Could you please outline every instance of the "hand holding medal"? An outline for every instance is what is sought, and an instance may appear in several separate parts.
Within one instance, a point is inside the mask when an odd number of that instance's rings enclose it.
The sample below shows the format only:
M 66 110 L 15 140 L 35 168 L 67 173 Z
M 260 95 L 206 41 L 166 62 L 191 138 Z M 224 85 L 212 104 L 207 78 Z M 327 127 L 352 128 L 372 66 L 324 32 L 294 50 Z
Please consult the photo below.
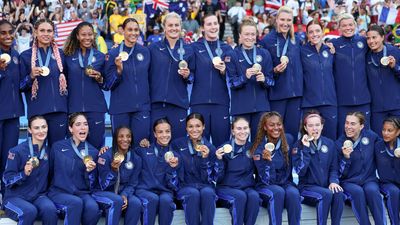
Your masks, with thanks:
M 7 66 L 10 62 L 11 60 L 11 56 L 9 54 L 5 53 L 4 53 L 0 55 L 0 68 L 1 70 L 5 70 Z
M 342 152 L 345 157 L 345 158 L 349 159 L 350 157 L 351 152 L 352 154 L 353 148 L 353 142 L 349 140 L 346 140 L 343 144 L 342 148 Z
M 228 144 L 226 144 L 224 145 L 216 151 L 216 155 L 219 160 L 221 160 L 223 155 L 226 154 L 228 154 L 232 152 L 233 150 L 233 149 L 232 145 Z
M 310 135 L 305 134 L 302 139 L 302 141 L 301 139 L 303 145 L 307 147 L 310 147 L 310 142 L 314 140 L 314 137 L 312 136 L 308 136 Z
M 184 60 L 180 60 L 182 61 L 179 61 L 178 67 L 179 67 L 178 73 L 185 79 L 190 75 L 190 71 L 188 67 L 188 63 Z
M 222 57 L 217 56 L 215 57 L 213 57 L 212 62 L 214 66 L 215 69 L 219 70 L 221 74 L 225 73 L 226 67 L 225 62 L 220 58 Z
M 124 160 L 125 158 L 126 157 L 122 154 L 118 152 L 116 152 L 113 157 L 113 160 L 111 164 L 111 168 L 115 171 L 118 171 L 120 166 Z
M 171 151 L 169 151 L 165 153 L 164 158 L 167 163 L 173 168 L 176 168 L 178 165 L 178 158 L 174 156 L 173 152 Z
M 90 172 L 96 168 L 96 164 L 93 160 L 92 156 L 90 155 L 87 155 L 83 156 L 83 162 L 86 168 L 86 171 L 89 172 Z
M 31 173 L 33 169 L 32 162 L 29 160 L 28 160 L 25 165 L 24 168 L 24 172 L 26 176 L 30 176 Z

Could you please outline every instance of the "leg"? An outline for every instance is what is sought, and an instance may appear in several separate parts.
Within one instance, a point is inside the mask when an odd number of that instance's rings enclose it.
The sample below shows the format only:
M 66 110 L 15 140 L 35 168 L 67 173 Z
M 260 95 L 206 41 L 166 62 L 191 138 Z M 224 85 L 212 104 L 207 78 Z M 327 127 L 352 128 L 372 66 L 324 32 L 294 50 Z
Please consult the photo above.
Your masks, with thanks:
M 341 221 L 341 217 L 343 212 L 345 197 L 345 196 L 342 191 L 337 193 L 336 192 L 333 196 L 331 207 L 331 224 L 334 225 L 340 225 Z
M 85 114 L 88 118 L 89 127 L 89 131 L 88 142 L 92 144 L 95 148 L 99 149 L 104 146 L 105 128 L 105 114 L 100 112 L 86 112 Z
M 258 192 L 251 188 L 249 188 L 245 190 L 245 191 L 247 195 L 247 199 L 245 211 L 244 220 L 244 224 L 247 225 L 254 225 L 256 222 L 259 211 L 260 203 L 260 198 Z
M 228 203 L 230 208 L 229 208 L 232 218 L 232 225 L 242 225 L 244 222 L 244 217 L 246 204 L 247 200 L 247 196 L 246 192 L 242 191 L 242 190 L 224 187 L 220 187 L 222 188 L 217 188 L 217 193 L 218 199 L 222 200 Z
M 251 116 L 251 120 L 249 121 L 251 130 L 251 141 L 253 142 L 255 139 L 257 132 L 259 122 L 261 117 L 265 112 L 258 112 L 256 113 L 252 113 Z
M 209 107 L 209 111 L 211 114 L 211 121 L 210 126 L 211 132 L 212 142 L 214 146 L 219 146 L 223 144 L 226 140 L 229 140 L 230 134 L 230 124 L 229 107 L 221 105 L 210 105 Z
M 371 212 L 375 222 L 375 225 L 386 225 L 386 218 L 384 206 L 382 198 L 379 191 L 379 187 L 377 183 L 375 182 L 368 182 L 363 185 L 364 192 L 367 200 L 368 206 Z
M 126 210 L 125 216 L 124 225 L 137 225 L 139 221 L 142 209 L 142 207 L 140 199 L 134 195 L 131 195 L 128 199 L 128 206 Z
M 19 132 L 19 118 L 14 118 L 16 119 L 1 120 L 0 123 L 0 149 L 1 153 L 0 158 L 0 178 L 3 177 L 4 172 L 8 154 L 8 152 L 10 149 L 18 144 Z M 5 187 L 2 181 L 0 181 L 1 183 L 1 192 L 4 196 Z
M 181 189 L 180 189 L 177 194 L 177 199 L 181 201 L 184 209 L 185 215 L 185 220 L 186 224 L 195 225 L 199 225 L 200 223 L 200 193 L 197 189 L 190 187 L 185 187 Z
M 158 119 L 163 117 L 167 117 L 170 123 L 173 124 L 172 129 L 172 140 L 186 135 L 185 126 L 185 122 L 187 114 L 187 109 L 182 108 L 169 104 L 165 103 L 154 103 L 156 104 L 152 104 L 151 115 L 152 123 L 153 125 L 154 121 Z
M 54 204 L 48 197 L 43 195 L 44 196 L 39 196 L 33 203 L 36 207 L 38 210 L 38 215 L 39 217 L 42 221 L 43 225 L 52 225 L 57 224 L 58 220 L 57 210 Z
M 302 208 L 301 207 L 301 199 L 300 194 L 297 188 L 291 185 L 288 185 L 285 189 L 285 208 L 287 209 L 288 217 L 288 224 L 291 225 L 300 225 L 301 212 Z
M 342 187 L 343 188 L 345 193 L 350 196 L 351 205 L 353 210 L 353 212 L 359 224 L 366 225 L 370 225 L 370 223 L 368 215 L 367 204 L 363 188 L 360 186 L 356 184 L 350 183 L 344 183 L 343 182 Z
M 159 196 L 156 194 L 152 192 L 141 189 L 140 189 L 136 191 L 136 194 L 139 198 L 141 200 L 144 212 L 143 213 L 143 225 L 154 225 L 158 207 L 159 203 Z
M 208 107 L 204 104 L 205 105 L 199 104 L 201 105 L 195 105 L 191 107 L 191 113 L 193 113 L 193 112 L 202 114 L 204 118 L 204 122 L 205 128 L 203 132 L 203 137 L 210 141 L 211 129 L 211 114 Z M 214 144 L 214 139 L 213 142 Z
M 123 113 L 121 114 L 115 114 L 111 115 L 111 120 L 112 130 L 113 134 L 119 127 L 124 126 L 130 127 L 129 124 L 130 126 L 129 114 L 127 113 Z
M 37 210 L 35 206 L 31 203 L 22 199 L 22 198 L 13 197 L 6 200 L 4 206 L 7 216 L 16 221 L 18 221 L 18 225 L 31 225 L 34 223 L 37 216 Z
M 65 214 L 64 224 L 73 225 L 77 225 L 81 224 L 81 218 L 83 206 L 83 202 L 82 199 L 77 196 L 63 193 L 60 193 L 50 192 L 49 195 L 50 198 L 54 203 L 58 209 L 62 210 Z
M 98 204 L 96 202 L 92 196 L 88 194 L 85 194 L 80 196 L 82 200 L 83 204 L 83 208 L 81 220 L 82 221 L 82 225 L 96 225 L 101 216 Z
M 329 189 L 318 186 L 307 186 L 301 191 L 301 195 L 304 197 L 306 201 L 310 201 L 314 203 L 316 202 L 317 204 L 317 224 L 321 225 L 325 225 L 327 224 L 327 220 L 333 196 L 332 192 Z
M 204 225 L 213 225 L 214 218 L 215 214 L 216 202 L 216 194 L 214 188 L 210 187 L 205 187 L 201 189 L 200 188 L 200 192 L 201 218 L 201 224 Z
M 298 137 L 299 127 L 300 127 L 301 113 L 300 109 L 301 105 L 301 97 L 294 97 L 296 98 L 291 98 L 287 100 L 287 103 L 284 116 L 282 115 L 284 119 L 285 126 L 285 130 L 286 132 L 291 134 L 294 138 Z
M 51 113 L 43 115 L 46 120 L 47 120 L 48 128 L 48 137 L 47 135 L 49 147 L 50 146 L 55 142 L 63 139 L 66 137 L 68 124 L 68 117 L 66 113 L 59 112 L 57 113 Z
M 262 200 L 268 204 L 268 209 L 270 220 L 270 225 L 281 225 L 282 223 L 282 216 L 284 205 L 285 194 L 285 190 L 281 187 L 277 185 L 270 185 L 268 186 L 267 186 L 257 190 L 259 193 Z
M 400 211 L 399 207 L 400 201 L 399 202 L 400 196 L 400 190 L 396 185 L 389 183 L 385 183 L 387 184 L 381 184 L 381 190 L 387 200 L 387 202 L 386 200 L 388 214 L 392 225 L 399 224 L 400 221 L 399 216 L 399 211 Z
M 160 199 L 159 206 L 159 225 L 170 225 L 172 224 L 173 216 L 174 211 L 176 208 L 175 204 L 173 200 L 173 195 L 172 193 L 164 192 L 160 194 L 159 199 Z
M 325 122 L 324 124 L 323 135 L 333 140 L 336 140 L 338 120 L 337 115 L 337 107 L 335 106 L 321 106 L 315 108 L 320 112 L 322 117 L 324 118 Z
M 99 203 L 100 207 L 106 211 L 106 217 L 107 225 L 118 225 L 120 220 L 123 202 L 123 201 L 122 197 L 118 195 L 111 192 L 105 191 L 99 191 L 92 194 L 92 196 L 95 201 Z
M 150 132 L 150 112 L 148 111 L 139 111 L 141 112 L 131 113 L 130 118 L 130 126 L 133 133 L 134 141 L 133 139 L 134 146 L 139 146 L 140 141 L 144 139 L 145 139 L 149 140 Z

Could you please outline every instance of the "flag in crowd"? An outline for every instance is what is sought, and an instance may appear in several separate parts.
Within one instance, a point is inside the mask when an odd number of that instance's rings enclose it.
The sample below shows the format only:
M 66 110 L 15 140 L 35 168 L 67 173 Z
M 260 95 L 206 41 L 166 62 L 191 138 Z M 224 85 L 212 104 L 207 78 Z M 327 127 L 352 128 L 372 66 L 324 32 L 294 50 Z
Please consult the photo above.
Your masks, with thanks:
M 187 7 L 188 9 L 187 1 L 183 0 L 178 1 L 160 0 L 145 0 L 144 13 L 147 14 L 149 19 L 154 17 L 155 15 L 161 11 L 167 10 L 170 12 L 175 12 L 177 13 L 184 18 L 186 17 Z
M 280 7 L 284 5 L 284 0 L 266 0 L 265 3 L 265 9 L 268 11 L 277 11 Z
M 379 18 L 379 22 L 383 23 L 384 24 L 391 24 L 400 23 L 400 10 L 398 10 L 394 7 L 391 7 L 383 6 Z
M 74 20 L 76 21 L 71 21 L 59 23 L 55 24 L 55 40 L 59 48 L 62 48 L 67 38 L 72 31 L 78 24 L 82 22 L 82 20 Z

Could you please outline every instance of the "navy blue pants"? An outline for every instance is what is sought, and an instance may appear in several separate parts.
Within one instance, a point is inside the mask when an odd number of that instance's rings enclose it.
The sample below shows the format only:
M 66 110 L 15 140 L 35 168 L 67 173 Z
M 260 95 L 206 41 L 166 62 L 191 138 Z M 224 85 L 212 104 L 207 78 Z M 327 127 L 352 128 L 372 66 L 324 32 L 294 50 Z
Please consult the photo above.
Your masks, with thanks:
M 290 133 L 296 139 L 297 139 L 300 125 L 301 117 L 301 102 L 302 98 L 300 97 L 294 97 L 296 98 L 291 98 L 287 99 L 270 101 L 271 112 L 272 111 L 276 111 L 280 113 L 283 119 L 283 121 L 285 125 L 285 132 Z
M 139 144 L 142 139 L 146 139 L 149 140 L 150 130 L 150 112 L 148 111 L 138 111 L 140 112 L 136 112 L 117 114 L 111 115 L 112 129 L 114 133 L 118 127 L 122 126 L 126 126 L 130 128 L 133 134 L 133 144 L 136 148 Z
M 48 136 L 47 134 L 48 145 L 50 146 L 57 141 L 62 140 L 67 136 L 68 126 L 68 118 L 67 113 L 59 112 L 55 113 L 50 113 L 42 115 L 46 120 L 48 125 Z
M 316 203 L 317 213 L 317 225 L 326 225 L 329 212 L 331 212 L 331 225 L 340 225 L 340 222 L 344 206 L 345 196 L 342 192 L 332 193 L 332 191 L 327 188 L 325 188 L 318 186 L 308 186 L 301 189 L 301 196 L 303 196 L 306 202 Z
M 338 106 L 338 136 L 342 135 L 344 132 L 344 127 L 346 116 L 348 112 L 354 112 L 359 111 L 365 114 L 365 128 L 368 129 L 370 128 L 370 121 L 371 115 L 370 108 L 370 104 L 362 104 L 364 105 L 346 106 Z
M 171 140 L 182 137 L 186 136 L 186 125 L 187 109 L 171 104 L 165 103 L 153 103 L 151 106 L 151 126 L 153 125 L 156 120 L 165 117 L 167 117 L 171 125 L 172 133 L 172 138 Z M 154 137 L 155 136 L 151 135 L 151 140 L 154 141 Z
M 244 117 L 247 121 L 248 119 L 251 131 L 251 135 L 250 135 L 252 143 L 255 140 L 257 132 L 259 122 L 261 117 L 265 112 L 256 112 L 254 113 L 250 113 L 244 114 L 234 115 L 234 117 Z
M 333 140 L 337 140 L 337 133 L 338 119 L 337 115 L 338 111 L 336 106 L 316 106 L 318 107 L 303 108 L 303 115 L 309 111 L 313 109 L 318 110 L 325 121 L 324 125 L 324 129 L 322 131 L 322 135 L 327 137 Z
M 192 187 L 183 187 L 178 191 L 177 196 L 178 200 L 182 201 L 183 206 L 185 214 L 185 218 L 186 224 L 195 225 L 212 225 L 214 220 L 216 204 L 216 195 L 215 190 L 211 187 L 204 187 L 199 189 Z
M 367 182 L 361 186 L 357 184 L 351 183 L 345 183 L 341 184 L 342 188 L 343 188 L 345 193 L 351 201 L 351 205 L 355 216 L 359 223 L 363 225 L 369 225 L 370 223 L 368 215 L 367 205 L 371 212 L 375 222 L 375 225 L 386 225 L 386 220 L 383 201 L 380 193 L 378 184 L 375 182 Z
M 400 117 L 400 110 L 390 110 L 392 111 L 376 112 L 372 112 L 371 119 L 371 129 L 381 137 L 382 137 L 382 133 L 383 121 L 388 117 L 393 116 Z
M 262 200 L 268 204 L 268 209 L 270 220 L 270 225 L 282 225 L 282 217 L 283 209 L 286 207 L 287 211 L 289 225 L 300 225 L 301 211 L 301 199 L 300 194 L 297 188 L 291 185 L 288 185 L 284 187 L 276 185 L 271 185 L 256 189 L 259 193 Z
M 104 146 L 105 140 L 105 113 L 101 112 L 85 112 L 86 117 L 87 116 L 89 127 L 89 134 L 87 139 L 89 143 L 93 145 L 96 149 L 99 149 Z
M 0 152 L 1 150 L 0 159 L 0 179 L 1 177 L 2 179 L 7 159 L 9 150 L 18 144 L 19 134 L 19 118 L 13 118 L 15 119 L 10 119 L 0 120 Z M 4 184 L 1 179 L 1 192 L 4 196 L 5 187 Z
M 381 192 L 383 193 L 386 199 L 386 202 L 388 214 L 392 225 L 396 225 L 400 224 L 399 214 L 400 210 L 400 189 L 397 185 L 389 183 L 385 183 L 380 185 Z
M 216 104 L 202 104 L 200 105 L 195 105 L 191 106 L 191 112 L 199 113 L 203 115 L 205 122 L 205 129 L 203 133 L 203 136 L 210 140 L 210 136 L 212 138 L 212 142 L 214 146 L 220 146 L 227 140 L 229 140 L 230 134 L 230 121 L 229 108 L 230 107 Z
M 243 190 L 225 187 L 218 187 L 216 190 L 218 199 L 223 201 L 229 204 L 229 208 L 232 218 L 232 225 L 254 225 L 256 222 L 260 206 L 260 200 L 258 192 L 252 188 L 248 188 Z
M 90 194 L 83 194 L 78 196 L 64 193 L 54 192 L 50 192 L 49 195 L 50 199 L 55 203 L 56 207 L 65 213 L 64 223 L 67 225 L 96 225 L 101 215 L 98 205 L 94 199 Z
M 168 192 L 162 192 L 159 194 L 150 191 L 139 189 L 134 193 L 138 196 L 142 203 L 143 211 L 143 225 L 154 225 L 157 213 L 158 213 L 158 225 L 168 225 L 172 224 L 173 217 L 173 213 L 176 208 L 173 198 L 173 194 Z
M 121 196 L 113 193 L 105 191 L 97 192 L 92 194 L 93 198 L 97 201 L 102 209 L 106 210 L 106 215 L 107 225 L 118 225 L 121 216 L 122 210 L 123 200 Z M 137 225 L 139 221 L 141 213 L 141 202 L 136 196 L 132 195 L 128 197 L 128 203 L 127 208 L 123 211 L 125 211 L 125 216 L 124 225 Z
M 48 197 L 43 195 L 38 197 L 34 201 L 30 202 L 18 197 L 12 197 L 5 200 L 4 205 L 5 211 L 8 217 L 16 221 L 18 221 L 18 225 L 31 225 L 38 219 L 42 220 L 43 225 L 53 225 L 57 224 L 58 218 L 56 206 L 54 204 Z

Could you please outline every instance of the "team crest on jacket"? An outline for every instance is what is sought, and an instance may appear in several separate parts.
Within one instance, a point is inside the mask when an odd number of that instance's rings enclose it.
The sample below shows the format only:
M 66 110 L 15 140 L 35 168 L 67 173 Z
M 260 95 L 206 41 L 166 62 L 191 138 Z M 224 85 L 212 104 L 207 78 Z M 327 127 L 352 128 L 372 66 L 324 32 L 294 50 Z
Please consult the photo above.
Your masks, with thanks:
M 178 54 L 180 54 L 184 55 L 185 53 L 185 52 L 184 48 L 180 48 L 177 50 Z
M 361 140 L 362 144 L 364 145 L 368 145 L 369 143 L 369 138 L 367 137 L 363 137 Z
M 326 153 L 328 152 L 328 147 L 326 145 L 322 145 L 321 150 L 321 152 Z
M 294 148 L 293 147 L 292 152 L 293 155 L 297 154 L 298 150 L 298 148 Z
M 96 57 L 93 56 L 92 61 L 92 63 L 96 62 Z
M 14 55 L 13 60 L 14 64 L 18 64 L 19 62 L 17 57 L 15 56 Z
M 256 55 L 256 62 L 260 63 L 262 60 L 264 58 L 260 55 Z
M 144 57 L 141 53 L 138 53 L 136 56 L 137 60 L 139 61 L 143 61 Z
M 360 41 L 358 42 L 357 43 L 358 48 L 363 48 L 364 46 L 364 44 Z
M 322 52 L 323 57 L 328 58 L 329 54 L 326 50 Z
M 43 160 L 48 160 L 48 154 L 46 152 L 43 157 Z
M 250 151 L 251 150 L 247 150 L 246 152 L 246 156 L 249 158 L 252 158 Z

